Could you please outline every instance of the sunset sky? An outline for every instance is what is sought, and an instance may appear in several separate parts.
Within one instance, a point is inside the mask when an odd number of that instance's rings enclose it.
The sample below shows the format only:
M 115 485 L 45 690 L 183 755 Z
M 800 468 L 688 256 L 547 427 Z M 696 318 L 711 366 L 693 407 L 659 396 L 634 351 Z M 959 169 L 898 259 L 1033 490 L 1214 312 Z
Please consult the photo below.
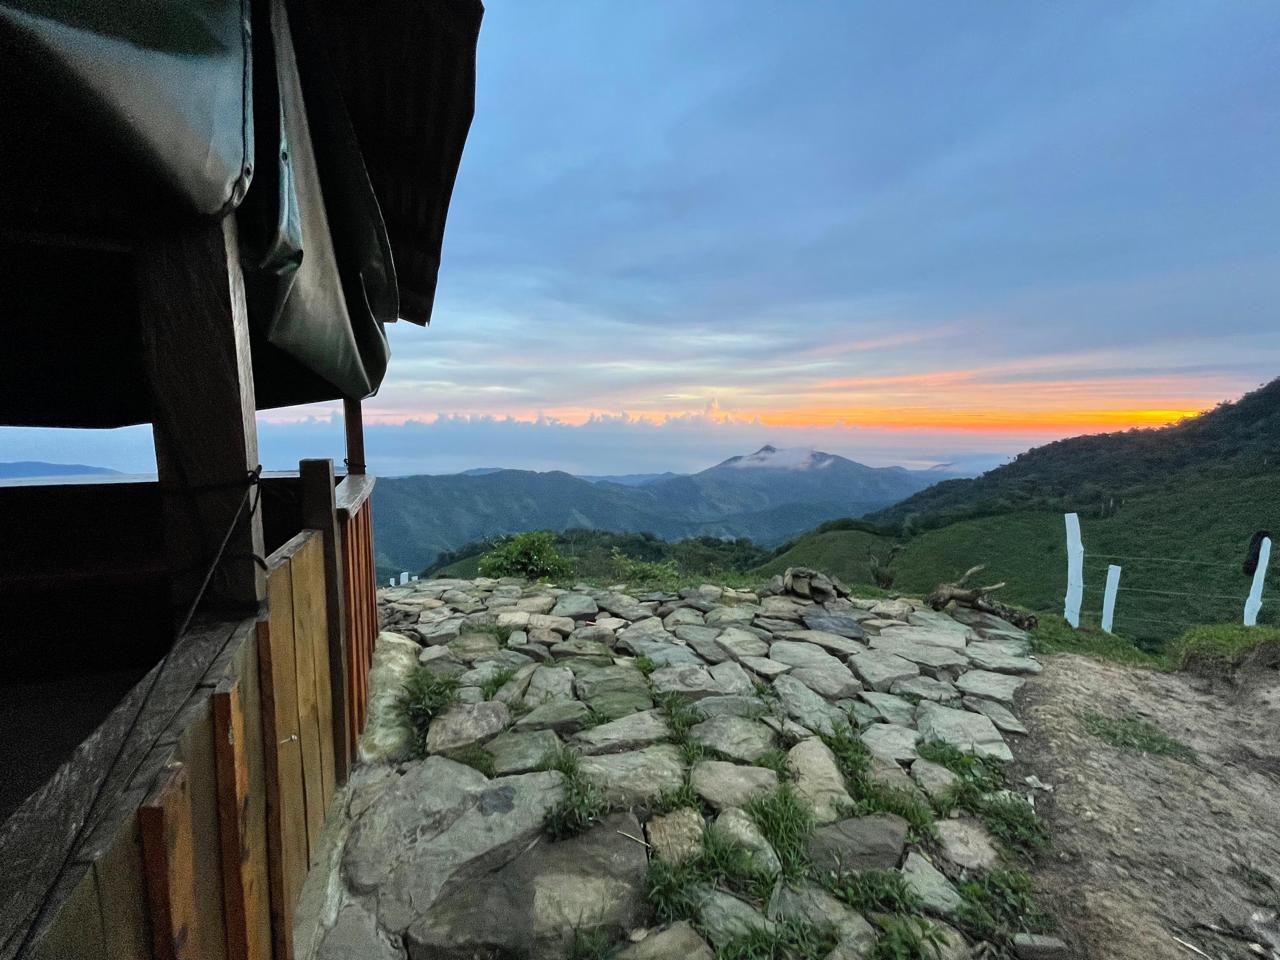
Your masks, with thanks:
M 1268 0 L 954 4 L 649 0 L 644 3 L 565 3 L 558 0 L 489 0 L 479 48 L 477 108 L 449 216 L 435 317 L 429 330 L 395 324 L 391 370 L 380 395 L 366 403 L 372 463 L 383 472 L 438 472 L 495 464 L 594 473 L 695 469 L 762 443 L 819 447 L 872 463 L 989 463 L 1051 437 L 1172 422 L 1280 374 L 1280 6 Z M 20 430 L 5 459 L 87 460 L 129 469 L 148 443 L 137 431 L 77 440 Z M 338 443 L 325 406 L 264 414 L 263 451 L 269 467 Z

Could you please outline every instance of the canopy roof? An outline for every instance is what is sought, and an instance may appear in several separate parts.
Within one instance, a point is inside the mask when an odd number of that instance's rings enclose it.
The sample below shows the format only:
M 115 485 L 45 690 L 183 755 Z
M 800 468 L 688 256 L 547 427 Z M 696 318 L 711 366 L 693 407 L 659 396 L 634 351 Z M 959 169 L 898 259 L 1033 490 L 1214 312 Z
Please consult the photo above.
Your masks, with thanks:
M 369 395 L 378 389 L 389 357 L 383 324 L 400 318 L 424 325 L 430 319 L 448 204 L 474 106 L 475 50 L 483 8 L 479 0 L 189 0 L 101 0 L 0 0 L 0 259 L 0 424 L 114 426 L 150 420 L 140 363 L 134 265 L 138 252 L 175 227 L 236 213 L 245 283 L 259 408 Z

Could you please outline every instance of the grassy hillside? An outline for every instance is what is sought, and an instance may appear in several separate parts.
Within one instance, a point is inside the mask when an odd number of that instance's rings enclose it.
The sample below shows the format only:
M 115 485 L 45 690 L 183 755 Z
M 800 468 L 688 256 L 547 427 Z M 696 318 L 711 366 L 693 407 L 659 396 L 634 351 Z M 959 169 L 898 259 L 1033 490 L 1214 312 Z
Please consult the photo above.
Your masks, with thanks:
M 873 515 L 870 519 L 911 529 L 937 528 L 959 519 L 1029 509 L 1102 513 L 1124 512 L 1131 498 L 1142 497 L 1184 475 L 1192 487 L 1207 479 L 1272 476 L 1280 472 L 1280 383 L 1280 378 L 1230 403 L 1170 427 L 1070 438 L 1028 451 L 1009 463 L 977 478 L 940 483 Z
M 1250 580 L 1240 572 L 1247 544 L 1256 529 L 1280 530 L 1280 504 L 1274 476 L 1222 478 L 1209 471 L 1191 471 L 1129 498 L 1114 515 L 1080 514 L 1086 553 L 1084 623 L 1099 622 L 1107 565 L 1116 562 L 1123 570 L 1115 621 L 1116 630 L 1153 649 L 1177 635 L 1189 624 L 1238 621 Z M 904 547 L 891 569 L 896 573 L 895 591 L 921 593 L 960 574 L 971 565 L 986 564 L 983 582 L 1007 581 L 1005 600 L 1038 610 L 1061 611 L 1066 575 L 1064 520 L 1060 511 L 1016 510 L 1002 514 L 959 521 L 908 537 L 853 531 L 816 532 L 802 537 L 755 571 L 766 576 L 797 564 L 826 569 L 852 584 L 868 584 L 867 550 L 883 556 L 894 542 Z M 1280 563 L 1274 563 L 1268 578 L 1260 622 L 1280 624 Z M 1131 558 L 1166 557 L 1185 562 L 1174 563 L 1142 559 L 1109 559 L 1105 554 Z

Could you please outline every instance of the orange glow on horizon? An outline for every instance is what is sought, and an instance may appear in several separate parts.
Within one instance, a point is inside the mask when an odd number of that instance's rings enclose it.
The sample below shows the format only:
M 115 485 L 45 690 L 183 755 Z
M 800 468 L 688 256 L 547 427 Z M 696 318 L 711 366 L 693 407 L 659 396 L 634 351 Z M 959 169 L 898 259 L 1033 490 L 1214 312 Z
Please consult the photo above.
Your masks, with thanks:
M 629 419 L 657 425 L 670 421 L 701 420 L 707 422 L 752 423 L 784 429 L 863 428 L 895 432 L 926 431 L 969 433 L 1019 433 L 1037 435 L 1070 435 L 1162 427 L 1202 413 L 1204 409 L 1086 409 L 1082 410 L 981 408 L 953 409 L 860 406 L 799 410 L 758 411 L 740 410 L 702 414 L 686 411 L 645 410 L 628 412 Z M 595 418 L 618 417 L 622 414 L 582 408 L 550 408 L 538 411 L 514 411 L 488 414 L 479 412 L 470 415 L 533 422 L 542 417 L 578 427 Z M 365 408 L 365 422 L 396 425 L 411 421 L 431 422 L 438 418 L 435 412 Z

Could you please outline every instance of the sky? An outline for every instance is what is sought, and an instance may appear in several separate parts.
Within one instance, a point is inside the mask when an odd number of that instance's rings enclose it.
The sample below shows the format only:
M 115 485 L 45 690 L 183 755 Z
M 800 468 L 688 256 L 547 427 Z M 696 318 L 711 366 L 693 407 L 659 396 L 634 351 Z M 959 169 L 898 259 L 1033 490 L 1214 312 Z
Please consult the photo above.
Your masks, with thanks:
M 449 212 L 434 320 L 426 330 L 402 322 L 391 327 L 392 367 L 378 395 L 365 402 L 371 467 L 384 475 L 504 466 L 598 474 L 697 469 L 760 445 L 813 446 L 875 464 L 988 466 L 1053 437 L 1172 422 L 1280 376 L 1280 6 L 1272 0 L 961 4 L 648 0 L 644 3 L 489 0 L 479 45 L 476 113 Z M 19 431 L 0 434 L 0 459 L 76 460 L 136 471 L 151 464 L 150 435 L 139 429 L 102 435 Z M 331 404 L 263 413 L 260 444 L 267 467 L 289 467 L 299 456 L 343 455 Z

